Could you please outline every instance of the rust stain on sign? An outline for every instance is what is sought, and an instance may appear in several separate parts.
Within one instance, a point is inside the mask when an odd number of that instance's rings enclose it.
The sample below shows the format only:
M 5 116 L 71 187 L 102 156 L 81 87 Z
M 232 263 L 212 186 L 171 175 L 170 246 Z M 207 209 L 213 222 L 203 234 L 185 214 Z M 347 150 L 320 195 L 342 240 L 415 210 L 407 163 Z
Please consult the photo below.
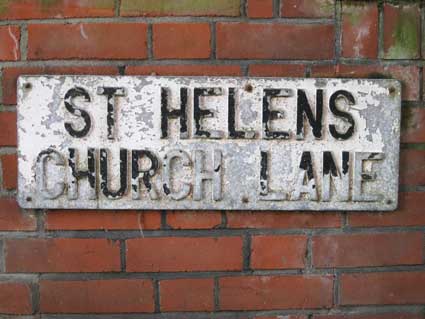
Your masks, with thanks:
M 18 84 L 18 140 L 19 174 L 18 198 L 21 206 L 27 208 L 150 209 L 320 210 L 392 210 L 397 206 L 400 123 L 400 83 L 394 80 L 256 78 L 85 76 L 22 76 Z

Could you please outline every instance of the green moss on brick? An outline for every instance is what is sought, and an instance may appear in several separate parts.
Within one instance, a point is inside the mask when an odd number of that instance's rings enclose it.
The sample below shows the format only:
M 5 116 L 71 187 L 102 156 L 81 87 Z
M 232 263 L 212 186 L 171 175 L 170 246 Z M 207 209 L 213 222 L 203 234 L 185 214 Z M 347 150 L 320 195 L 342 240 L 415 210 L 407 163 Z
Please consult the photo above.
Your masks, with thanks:
M 240 14 L 240 0 L 178 0 L 180 1 L 172 0 L 121 0 L 121 13 L 124 15 L 135 15 L 139 14 L 144 15 L 193 15 L 197 16 L 202 15 L 213 15 L 236 16 Z
M 334 14 L 335 2 L 334 0 L 316 0 L 317 4 L 318 12 L 320 16 L 331 16 Z
M 100 9 L 109 9 L 114 8 L 115 5 L 114 0 L 91 0 L 89 1 L 82 1 L 85 7 L 89 7 Z M 60 6 L 65 3 L 63 0 L 32 0 L 39 5 L 42 11 L 48 11 L 52 7 L 56 7 Z M 15 3 L 21 0 L 0 0 L 0 14 L 6 14 L 10 7 Z
M 9 4 L 11 0 L 0 0 L 0 14 L 5 14 L 3 13 L 7 12 L 8 8 L 9 8 Z
M 361 21 L 362 12 L 361 11 L 357 6 L 352 6 L 351 4 L 347 6 L 345 8 L 345 5 L 343 11 L 344 9 L 343 15 L 344 13 L 344 18 L 348 18 L 348 21 L 349 19 L 351 25 L 355 26 L 359 24 Z
M 393 44 L 388 50 L 386 57 L 395 59 L 400 58 L 416 58 L 419 50 L 418 33 L 419 28 L 418 23 L 416 17 L 414 13 L 408 12 L 401 10 L 397 23 L 392 35 L 393 40 Z

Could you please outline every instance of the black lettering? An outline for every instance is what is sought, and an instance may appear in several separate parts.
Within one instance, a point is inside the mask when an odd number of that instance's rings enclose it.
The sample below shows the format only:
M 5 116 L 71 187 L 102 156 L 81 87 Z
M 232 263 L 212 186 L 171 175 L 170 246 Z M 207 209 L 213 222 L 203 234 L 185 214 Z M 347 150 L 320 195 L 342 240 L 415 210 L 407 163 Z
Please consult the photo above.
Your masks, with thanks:
M 126 193 L 127 189 L 127 149 L 120 149 L 120 187 L 117 191 L 113 191 L 109 189 L 108 182 L 108 151 L 105 149 L 100 149 L 100 161 L 101 189 L 103 193 L 107 198 L 112 199 L 118 199 L 122 197 Z
M 235 92 L 235 88 L 229 88 L 228 91 L 228 124 L 229 138 L 233 139 L 237 139 L 242 138 L 240 139 L 249 138 L 254 138 L 255 136 L 255 132 L 248 132 L 237 130 L 236 129 L 236 117 L 235 115 L 236 111 Z
M 337 177 L 338 175 L 338 171 L 331 152 L 327 151 L 326 150 L 323 154 L 323 175 L 332 174 L 332 176 Z
M 89 148 L 87 153 L 88 165 L 87 163 L 88 169 L 86 170 L 77 170 L 77 161 L 76 150 L 73 148 L 69 148 L 68 151 L 69 153 L 68 164 L 71 170 L 72 175 L 75 179 L 77 181 L 82 178 L 88 178 L 88 181 L 91 188 L 94 189 L 96 188 L 96 167 L 95 160 L 96 162 L 95 153 L 95 149 Z
M 134 196 L 133 195 L 134 200 L 139 198 L 139 181 L 138 181 L 140 173 L 143 173 L 142 178 L 143 183 L 150 195 L 152 200 L 157 198 L 156 191 L 153 186 L 151 182 L 151 178 L 155 175 L 159 167 L 159 163 L 157 157 L 151 152 L 147 150 L 132 150 L 132 188 Z M 144 157 L 147 157 L 150 161 L 150 166 L 144 169 L 140 169 L 139 161 Z
M 264 196 L 268 194 L 268 153 L 263 151 L 261 151 L 261 159 L 260 166 L 261 164 L 260 175 L 260 195 Z
M 336 105 L 336 100 L 341 97 L 343 97 L 347 100 L 349 105 L 355 104 L 355 100 L 353 96 L 350 92 L 343 90 L 339 90 L 332 94 L 330 98 L 329 106 L 332 113 L 336 116 L 342 118 L 347 121 L 350 125 L 347 130 L 343 133 L 337 131 L 336 126 L 332 124 L 329 127 L 330 134 L 335 138 L 341 140 L 346 140 L 350 138 L 354 133 L 355 123 L 353 118 L 351 114 L 347 112 L 339 110 Z
M 113 140 L 115 136 L 115 96 L 124 96 L 125 94 L 125 90 L 124 88 L 114 87 L 99 87 L 97 91 L 97 94 L 102 95 L 106 95 L 107 99 L 107 133 L 108 139 Z
M 311 153 L 309 152 L 303 152 L 302 155 L 299 168 L 305 170 L 307 174 L 307 177 L 309 181 L 313 179 L 314 179 L 313 167 Z
M 208 109 L 200 109 L 200 96 L 218 96 L 222 94 L 222 88 L 194 88 L 194 113 L 195 131 L 194 135 L 197 137 L 218 138 L 221 138 L 221 132 L 215 131 L 211 131 L 203 130 L 201 123 L 203 117 L 213 117 L 215 113 Z
M 304 139 L 305 134 L 304 131 L 304 113 L 307 118 L 309 123 L 312 128 L 312 132 L 316 139 L 320 139 L 322 136 L 322 125 L 323 103 L 323 90 L 319 88 L 316 92 L 316 116 L 314 116 L 310 106 L 308 102 L 306 94 L 303 90 L 297 90 L 297 139 Z
M 274 119 L 283 118 L 284 116 L 282 111 L 274 110 L 270 110 L 272 98 L 277 97 L 288 97 L 287 90 L 271 89 L 264 89 L 263 94 L 263 120 L 262 118 L 263 126 L 263 130 L 265 135 L 265 139 L 289 139 L 289 133 L 285 131 L 271 131 L 269 126 L 269 122 Z
M 186 88 L 180 88 L 180 110 L 175 109 L 169 110 L 168 104 L 169 94 L 169 90 L 166 88 L 161 88 L 161 138 L 168 138 L 168 119 L 173 119 L 180 118 L 180 138 L 187 138 L 188 133 L 187 132 L 187 116 L 186 109 L 187 109 L 188 89 Z
M 71 123 L 64 123 L 65 128 L 69 134 L 73 137 L 80 138 L 86 136 L 90 129 L 91 125 L 91 119 L 89 114 L 84 110 L 76 107 L 73 102 L 74 98 L 79 97 L 79 96 L 84 97 L 85 102 L 91 102 L 90 96 L 87 91 L 83 88 L 79 87 L 75 87 L 67 91 L 64 97 L 65 108 L 72 114 L 83 119 L 85 123 L 84 127 L 80 130 L 76 130 Z

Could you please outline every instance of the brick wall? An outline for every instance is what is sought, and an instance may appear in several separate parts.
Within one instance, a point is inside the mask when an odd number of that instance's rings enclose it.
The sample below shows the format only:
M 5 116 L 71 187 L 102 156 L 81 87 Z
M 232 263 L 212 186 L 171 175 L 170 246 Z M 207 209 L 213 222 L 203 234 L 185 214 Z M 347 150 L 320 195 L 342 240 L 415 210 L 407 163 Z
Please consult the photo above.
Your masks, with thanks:
M 425 116 L 423 67 L 425 60 L 425 8 L 417 1 L 393 1 L 269 0 L 0 0 L 0 57 L 1 79 L 0 146 L 0 314 L 30 318 L 291 318 L 337 319 L 425 318 L 425 179 Z M 112 212 L 108 211 L 23 211 L 16 205 L 16 79 L 19 74 L 225 75 L 240 76 L 396 78 L 403 82 L 401 173 L 400 207 L 396 212 L 378 213 L 239 212 L 141 211 Z

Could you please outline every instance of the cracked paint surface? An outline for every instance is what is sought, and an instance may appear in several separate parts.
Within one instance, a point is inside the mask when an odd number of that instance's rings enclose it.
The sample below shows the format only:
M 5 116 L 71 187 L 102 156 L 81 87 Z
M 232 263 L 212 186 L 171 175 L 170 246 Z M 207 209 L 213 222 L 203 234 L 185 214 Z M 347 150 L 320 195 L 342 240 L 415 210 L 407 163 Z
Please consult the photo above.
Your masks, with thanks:
M 24 76 L 18 80 L 18 131 L 19 177 L 18 196 L 20 204 L 25 207 L 50 208 L 136 209 L 209 209 L 302 210 L 391 210 L 397 206 L 401 87 L 397 80 L 245 78 L 184 77 Z M 321 137 L 316 137 L 305 118 L 303 135 L 297 134 L 297 91 L 304 90 L 309 105 L 315 110 L 318 90 L 322 90 L 324 98 Z M 169 111 L 181 108 L 181 88 L 187 88 L 187 132 L 182 133 L 178 118 L 168 118 L 167 138 L 162 138 L 161 103 L 166 103 Z M 283 130 L 288 131 L 288 139 L 269 139 L 264 136 L 263 116 L 264 89 L 277 89 L 281 97 L 271 98 L 270 109 L 280 111 L 270 119 L 269 128 L 274 131 Z M 353 104 L 337 95 L 336 107 L 339 111 L 351 114 L 356 125 L 352 135 L 347 139 L 336 139 L 330 131 L 330 125 L 340 132 L 347 131 L 350 125 L 344 118 L 336 116 L 328 107 L 329 98 L 344 89 L 353 95 Z M 337 185 L 348 186 L 352 191 L 359 186 L 354 177 L 361 170 L 363 179 L 362 192 L 369 196 L 376 196 L 374 200 L 354 200 L 358 194 L 348 200 L 333 187 L 327 187 L 331 177 Z M 229 123 L 228 92 L 234 87 L 234 117 L 236 130 L 253 133 L 241 138 L 229 138 Z M 195 88 L 207 88 L 199 98 L 201 130 L 215 133 L 208 137 L 196 135 L 194 97 Z M 83 113 L 90 114 L 91 124 L 88 133 L 78 138 L 68 133 L 63 124 L 71 123 L 73 130 L 82 131 L 87 124 L 83 120 Z M 101 162 L 95 165 L 103 175 L 96 180 L 96 171 L 90 171 L 92 184 L 87 183 L 88 154 Z M 113 139 L 108 134 L 107 105 L 115 106 Z M 72 162 L 85 177 L 67 175 L 69 149 L 74 153 Z M 338 179 L 332 164 L 325 169 L 325 158 L 331 156 L 348 180 Z M 107 87 L 124 88 L 126 93 L 113 97 L 98 93 Z M 89 99 L 77 95 L 64 101 L 64 97 L 71 88 L 79 88 L 76 92 L 87 92 Z M 67 101 L 77 108 L 72 115 L 63 104 Z M 47 165 L 46 176 L 40 179 L 44 166 L 40 166 L 41 158 Z M 348 152 L 350 157 L 347 168 L 340 166 L 349 157 L 341 151 Z M 164 87 L 168 89 L 167 101 L 161 93 Z M 365 158 L 364 168 L 355 167 Z M 72 181 L 77 182 L 78 190 L 72 185 L 66 185 Z M 374 181 L 374 175 L 365 171 L 374 171 L 379 178 Z M 39 189 L 46 189 L 47 198 Z M 111 193 L 105 197 L 101 190 Z M 73 189 L 71 197 L 66 193 Z

